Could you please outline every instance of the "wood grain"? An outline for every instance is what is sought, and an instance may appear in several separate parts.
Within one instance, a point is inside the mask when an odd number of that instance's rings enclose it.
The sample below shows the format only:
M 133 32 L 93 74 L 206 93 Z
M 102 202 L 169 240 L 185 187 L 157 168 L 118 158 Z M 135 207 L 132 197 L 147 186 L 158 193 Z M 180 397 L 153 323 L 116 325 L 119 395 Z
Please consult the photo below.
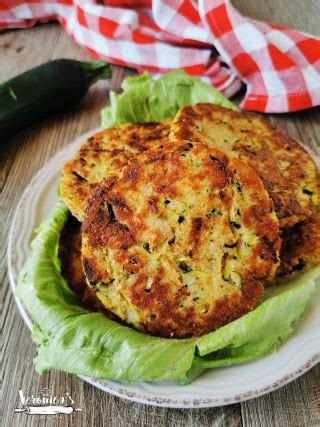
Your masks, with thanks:
M 122 79 L 133 71 L 113 66 L 113 77 L 110 83 L 99 83 L 92 88 L 86 97 L 75 109 L 54 116 L 18 135 L 6 145 L 1 145 L 0 158 L 0 189 L 1 193 L 0 224 L 1 241 L 0 254 L 0 276 L 2 284 L 0 294 L 1 355 L 0 376 L 0 425 L 10 426 L 175 426 L 320 426 L 320 366 L 314 368 L 302 377 L 281 389 L 263 397 L 240 404 L 210 409 L 179 410 L 150 407 L 125 401 L 100 391 L 72 375 L 59 372 L 53 372 L 40 376 L 34 370 L 32 363 L 35 353 L 35 347 L 14 303 L 8 284 L 6 266 L 7 234 L 15 208 L 24 189 L 35 173 L 62 147 L 84 132 L 99 125 L 101 107 L 108 103 L 107 88 L 119 89 Z M 0 35 L 0 59 L 6 58 L 0 62 L 0 82 L 31 67 L 51 59 L 65 57 L 89 60 L 90 56 L 82 49 L 69 40 L 57 24 L 47 24 L 26 30 L 12 31 Z M 252 17 L 285 25 L 320 35 L 319 19 L 320 5 L 319 0 L 270 0 L 266 1 L 238 0 L 234 2 L 242 12 Z M 59 396 L 69 392 L 84 411 L 67 416 L 53 417 L 31 417 L 24 414 L 14 414 L 13 409 L 19 405 L 18 390 L 22 389 L 25 393 L 38 394 L 45 386 Z M 320 110 L 316 109 L 289 115 L 271 116 L 271 121 L 294 137 L 308 145 L 313 152 L 320 154 Z

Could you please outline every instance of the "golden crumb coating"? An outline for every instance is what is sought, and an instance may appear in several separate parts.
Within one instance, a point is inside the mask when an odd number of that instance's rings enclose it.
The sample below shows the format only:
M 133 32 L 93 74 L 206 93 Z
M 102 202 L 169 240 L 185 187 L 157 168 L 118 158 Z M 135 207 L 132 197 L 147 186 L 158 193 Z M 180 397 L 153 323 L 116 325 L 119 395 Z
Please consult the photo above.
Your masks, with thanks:
M 156 144 L 167 141 L 170 128 L 170 122 L 158 122 L 140 123 L 128 125 L 121 125 L 115 128 L 107 129 L 97 133 L 88 139 L 80 148 L 74 158 L 65 163 L 62 169 L 62 173 L 60 183 L 60 192 L 64 201 L 72 213 L 79 221 L 83 221 L 83 214 L 90 191 L 98 183 L 108 175 L 113 175 L 117 176 L 124 165 L 126 165 L 132 155 L 142 152 Z
M 105 311 L 103 306 L 93 291 L 87 284 L 85 275 L 83 271 L 81 257 L 81 223 L 72 216 L 70 214 L 60 236 L 58 248 L 58 255 L 61 265 L 61 272 L 68 285 L 82 301 L 83 301 L 93 310 Z M 110 316 L 112 313 L 108 313 Z
M 265 187 L 273 201 L 275 210 L 282 227 L 291 227 L 296 223 L 310 217 L 318 204 L 317 172 L 316 167 L 311 157 L 296 141 L 272 127 L 269 123 L 257 115 L 245 112 L 238 112 L 208 103 L 186 106 L 180 109 L 173 122 L 170 134 L 170 140 L 185 140 L 206 143 L 210 146 L 216 147 L 246 162 L 253 167 L 263 182 Z
M 284 231 L 282 235 L 281 257 L 281 262 L 276 273 L 278 278 L 290 278 L 291 276 L 300 272 L 320 265 L 320 212 L 317 212 L 307 220 L 296 225 L 292 228 Z
M 61 273 L 69 285 L 78 295 L 82 295 L 86 286 L 85 285 L 85 276 L 82 268 L 81 259 L 81 223 L 79 222 L 73 217 L 69 215 L 68 219 L 60 235 L 58 249 L 58 255 L 61 262 Z
M 123 169 L 120 178 L 109 177 L 94 190 L 89 198 L 82 228 L 82 261 L 88 283 L 104 306 L 124 321 L 143 331 L 160 336 L 181 338 L 201 335 L 216 329 L 248 312 L 255 304 L 263 292 L 263 281 L 273 279 L 278 264 L 280 245 L 279 222 L 273 210 L 273 204 L 256 173 L 250 166 L 236 158 L 230 158 L 219 150 L 200 143 L 177 142 L 162 144 L 132 158 L 128 166 Z

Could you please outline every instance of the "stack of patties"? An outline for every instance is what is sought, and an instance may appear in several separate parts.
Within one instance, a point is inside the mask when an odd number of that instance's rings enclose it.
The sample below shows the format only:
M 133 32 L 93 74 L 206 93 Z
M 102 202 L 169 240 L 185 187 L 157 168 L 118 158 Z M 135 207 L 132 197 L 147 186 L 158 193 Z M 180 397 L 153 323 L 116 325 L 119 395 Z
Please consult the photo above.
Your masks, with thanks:
M 80 149 L 75 157 L 63 166 L 60 189 L 62 197 L 76 219 L 70 218 L 60 239 L 60 255 L 63 273 L 70 285 L 84 301 L 113 318 L 146 332 L 159 336 L 181 338 L 201 335 L 217 329 L 251 310 L 262 296 L 265 284 L 273 282 L 276 276 L 289 276 L 295 272 L 319 264 L 320 257 L 317 173 L 313 160 L 299 144 L 276 130 L 256 115 L 237 112 L 210 104 L 183 107 L 171 122 L 125 125 L 103 131 L 90 138 Z

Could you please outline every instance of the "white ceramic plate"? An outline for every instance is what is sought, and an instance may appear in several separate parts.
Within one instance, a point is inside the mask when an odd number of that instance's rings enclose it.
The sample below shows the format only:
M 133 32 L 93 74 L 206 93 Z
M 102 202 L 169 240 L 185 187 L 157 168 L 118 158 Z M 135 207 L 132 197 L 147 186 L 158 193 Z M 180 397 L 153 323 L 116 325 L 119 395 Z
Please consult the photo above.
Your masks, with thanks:
M 166 382 L 159 383 L 137 382 L 129 385 L 125 382 L 102 381 L 81 377 L 86 381 L 107 392 L 133 401 L 157 406 L 181 408 L 200 407 L 214 407 L 244 401 L 270 392 L 293 380 L 304 373 L 320 361 L 320 286 L 317 286 L 317 293 L 312 300 L 303 319 L 299 323 L 290 339 L 282 345 L 277 352 L 256 361 L 242 365 L 225 368 L 214 369 L 207 372 L 187 386 L 182 387 L 174 383 Z M 8 257 L 10 282 L 13 290 L 15 289 L 19 272 L 30 251 L 30 243 L 34 235 L 34 230 L 49 214 L 55 204 L 61 165 L 74 154 L 79 145 L 93 132 L 82 136 L 62 150 L 39 171 L 23 194 L 16 211 L 9 235 Z M 20 312 L 29 328 L 33 327 L 32 322 L 20 300 L 16 299 Z

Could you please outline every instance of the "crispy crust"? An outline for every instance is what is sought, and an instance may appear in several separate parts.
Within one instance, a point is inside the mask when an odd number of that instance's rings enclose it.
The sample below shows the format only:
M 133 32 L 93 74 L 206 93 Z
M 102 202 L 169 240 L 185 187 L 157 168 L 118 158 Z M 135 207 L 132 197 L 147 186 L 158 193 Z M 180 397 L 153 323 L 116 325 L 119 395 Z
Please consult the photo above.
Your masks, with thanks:
M 69 285 L 79 296 L 83 295 L 85 288 L 85 276 L 83 272 L 81 261 L 81 223 L 79 222 L 73 217 L 69 215 L 68 219 L 60 235 L 58 251 L 58 255 L 61 262 L 61 273 Z
M 273 201 L 281 227 L 290 227 L 299 222 L 305 220 L 315 212 L 315 208 L 318 204 L 317 172 L 315 164 L 310 156 L 296 141 L 272 127 L 269 123 L 253 113 L 235 111 L 211 104 L 203 104 L 192 106 L 187 106 L 180 109 L 173 122 L 170 134 L 170 140 L 178 140 L 199 141 L 221 149 L 245 161 L 253 167 L 263 181 L 265 187 Z
M 320 265 L 320 213 L 318 212 L 306 221 L 300 223 L 291 229 L 285 230 L 282 234 L 283 239 L 281 249 L 281 263 L 277 271 L 277 278 L 287 278 L 300 272 Z
M 62 169 L 62 174 L 60 182 L 60 191 L 62 197 L 74 216 L 80 221 L 82 221 L 87 199 L 92 188 L 108 175 L 112 175 L 117 176 L 124 165 L 126 165 L 132 155 L 142 152 L 159 142 L 163 142 L 167 141 L 170 128 L 170 122 L 151 122 L 149 123 L 140 123 L 129 125 L 121 125 L 115 128 L 107 129 L 96 134 L 89 138 L 81 147 L 74 158 L 65 163 Z
M 201 335 L 218 328 L 249 311 L 260 297 L 263 291 L 263 281 L 273 279 L 277 265 L 280 246 L 279 225 L 271 201 L 260 180 L 252 168 L 237 159 L 231 159 L 218 150 L 199 143 L 176 142 L 171 145 L 161 144 L 131 159 L 130 164 L 124 168 L 120 179 L 110 177 L 94 190 L 89 200 L 83 225 L 82 258 L 88 283 L 105 307 L 127 322 L 144 331 L 161 336 L 182 338 Z
M 77 295 L 84 302 L 94 311 L 104 311 L 104 307 L 91 289 L 87 284 L 85 275 L 83 271 L 81 259 L 81 223 L 76 220 L 73 216 L 69 215 L 68 219 L 61 233 L 58 248 L 58 254 L 61 264 L 61 271 L 62 275 L 70 287 Z

